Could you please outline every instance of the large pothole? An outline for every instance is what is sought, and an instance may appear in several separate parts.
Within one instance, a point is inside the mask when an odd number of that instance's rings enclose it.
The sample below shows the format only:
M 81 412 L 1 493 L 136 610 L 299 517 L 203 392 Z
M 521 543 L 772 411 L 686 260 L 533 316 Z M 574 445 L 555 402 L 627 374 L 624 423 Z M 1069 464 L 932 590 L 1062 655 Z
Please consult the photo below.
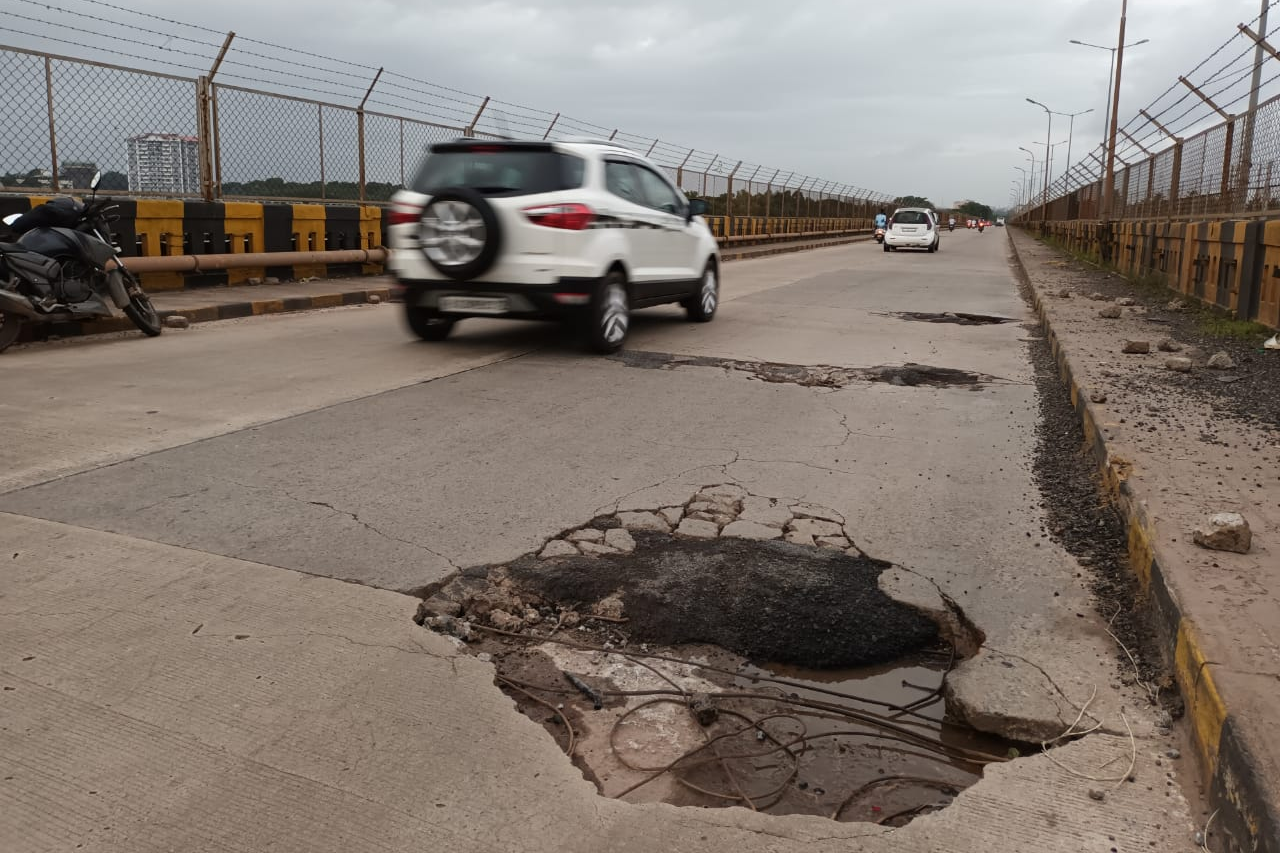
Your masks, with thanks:
M 1004 381 L 991 376 L 964 370 L 912 363 L 862 368 L 854 368 L 826 365 L 802 365 L 762 361 L 749 361 L 706 356 L 685 356 L 665 353 L 626 350 L 610 358 L 629 366 L 642 369 L 671 370 L 682 367 L 709 367 L 746 374 L 751 378 L 771 383 L 798 385 L 804 387 L 843 388 L 856 381 L 883 382 L 900 386 L 963 387 L 978 389 L 995 382 Z
M 539 551 L 506 564 L 468 569 L 422 602 L 416 621 L 465 640 L 471 651 L 493 661 L 498 683 L 525 714 L 545 726 L 605 796 L 678 805 L 743 806 L 778 814 L 809 814 L 894 825 L 947 805 L 959 791 L 979 780 L 984 764 L 1008 759 L 1011 744 L 947 718 L 944 682 L 953 664 L 976 651 L 983 637 L 929 581 L 861 553 L 839 514 L 822 507 L 750 495 L 736 485 L 705 488 L 683 505 L 603 516 L 554 538 Z

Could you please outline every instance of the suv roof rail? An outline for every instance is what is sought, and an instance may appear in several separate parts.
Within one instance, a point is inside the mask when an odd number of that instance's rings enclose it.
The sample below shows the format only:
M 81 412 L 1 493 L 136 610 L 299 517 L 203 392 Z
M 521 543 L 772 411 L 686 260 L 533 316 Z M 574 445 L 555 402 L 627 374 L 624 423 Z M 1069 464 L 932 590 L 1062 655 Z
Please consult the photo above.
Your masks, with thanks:
M 569 143 L 590 144 L 595 144 L 619 148 L 626 149 L 626 146 L 614 140 L 583 136 L 564 137 L 560 141 Z

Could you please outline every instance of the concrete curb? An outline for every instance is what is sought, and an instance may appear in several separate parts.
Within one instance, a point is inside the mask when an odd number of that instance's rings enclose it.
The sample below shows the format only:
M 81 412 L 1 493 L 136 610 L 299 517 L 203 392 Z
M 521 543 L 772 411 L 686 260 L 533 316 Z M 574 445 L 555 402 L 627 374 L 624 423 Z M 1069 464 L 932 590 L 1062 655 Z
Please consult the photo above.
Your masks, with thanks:
M 390 288 L 369 288 L 371 289 L 247 301 L 185 309 L 158 310 L 162 318 L 176 315 L 185 317 L 193 324 L 272 314 L 289 313 L 369 303 L 369 296 L 378 296 L 384 303 L 391 300 Z M 108 319 L 75 323 L 62 323 L 49 327 L 50 334 L 62 337 L 75 337 L 135 330 L 134 324 L 125 317 L 113 317 Z
M 1100 420 L 1084 389 L 1078 384 L 1068 356 L 1052 326 L 1044 300 L 1034 287 L 1011 234 L 1010 241 L 1016 275 L 1029 291 L 1037 318 L 1049 341 L 1062 381 L 1067 387 L 1083 431 L 1102 474 L 1103 483 L 1123 513 L 1128 531 L 1128 563 L 1138 580 L 1147 605 L 1163 642 L 1163 651 L 1171 664 L 1191 725 L 1191 732 L 1209 781 L 1208 797 L 1218 812 L 1213 825 L 1232 839 L 1239 849 L 1255 853 L 1280 853 L 1280 808 L 1240 732 L 1239 726 L 1215 683 L 1209 659 L 1202 650 L 1199 631 L 1185 613 L 1164 573 L 1155 531 L 1139 499 L 1126 479 L 1126 465 L 1112 458 L 1104 436 L 1097 426 Z
M 735 251 L 721 251 L 721 261 L 725 262 L 755 259 L 764 257 L 840 246 L 858 242 L 866 242 L 873 238 L 866 235 L 836 238 L 798 245 L 771 248 L 758 246 L 739 249 Z

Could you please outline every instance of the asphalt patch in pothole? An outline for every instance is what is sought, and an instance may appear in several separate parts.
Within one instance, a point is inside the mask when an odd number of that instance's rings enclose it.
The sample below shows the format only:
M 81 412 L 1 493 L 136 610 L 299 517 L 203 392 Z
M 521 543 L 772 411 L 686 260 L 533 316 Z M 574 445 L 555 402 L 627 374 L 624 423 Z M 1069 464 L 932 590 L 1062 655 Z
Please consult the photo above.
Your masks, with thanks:
M 992 325 L 1016 322 L 1014 318 L 990 315 L 956 312 L 935 313 L 927 312 L 893 312 L 890 316 L 895 316 L 904 320 L 921 322 L 953 324 L 965 326 Z
M 865 368 L 851 368 L 827 365 L 801 365 L 762 361 L 748 361 L 706 356 L 689 356 L 666 353 L 627 350 L 610 357 L 630 367 L 643 369 L 670 370 L 682 367 L 707 367 L 746 374 L 751 378 L 771 383 L 792 384 L 804 387 L 841 388 L 857 382 L 881 382 L 904 387 L 928 386 L 937 388 L 956 387 L 979 389 L 999 380 L 991 376 L 964 370 L 911 363 L 897 366 L 880 366 Z
M 529 556 L 507 566 L 509 575 L 519 585 L 553 601 L 581 601 L 589 607 L 615 594 L 623 599 L 628 617 L 628 633 L 634 642 L 667 645 L 710 643 L 749 658 L 819 668 L 852 667 L 887 662 L 938 643 L 938 625 L 918 611 L 891 599 L 877 587 L 877 578 L 888 566 L 880 561 L 780 542 L 758 542 L 742 539 L 680 540 L 661 534 L 635 534 L 640 547 L 631 555 L 569 558 L 549 561 Z

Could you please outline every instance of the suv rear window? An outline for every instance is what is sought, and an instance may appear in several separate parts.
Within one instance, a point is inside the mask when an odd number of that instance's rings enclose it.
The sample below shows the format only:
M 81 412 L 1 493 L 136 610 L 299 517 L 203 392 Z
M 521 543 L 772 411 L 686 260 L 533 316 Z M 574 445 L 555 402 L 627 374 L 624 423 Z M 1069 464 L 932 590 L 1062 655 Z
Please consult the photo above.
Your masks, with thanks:
M 917 225 L 929 224 L 930 220 L 927 213 L 920 211 L 899 211 L 893 218 L 894 224 Z
M 448 187 L 468 187 L 489 195 L 506 196 L 530 195 L 572 189 L 582 186 L 585 162 L 579 158 L 551 150 L 524 150 L 482 145 L 471 148 L 449 148 L 431 151 L 410 186 L 414 191 L 426 194 Z

